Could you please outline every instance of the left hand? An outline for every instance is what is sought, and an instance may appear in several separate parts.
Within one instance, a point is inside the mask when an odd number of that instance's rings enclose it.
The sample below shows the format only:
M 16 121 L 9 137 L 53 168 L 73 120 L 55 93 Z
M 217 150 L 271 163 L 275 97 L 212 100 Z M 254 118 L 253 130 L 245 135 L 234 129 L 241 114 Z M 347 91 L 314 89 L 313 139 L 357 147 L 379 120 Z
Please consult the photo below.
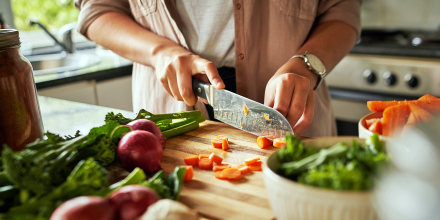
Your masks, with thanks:
M 313 89 L 318 77 L 307 69 L 304 63 L 301 59 L 291 59 L 279 68 L 266 85 L 265 93 L 264 104 L 269 106 L 277 110 L 287 118 L 293 129 L 295 135 L 300 135 L 311 125 L 314 114 L 314 103 L 315 93 Z

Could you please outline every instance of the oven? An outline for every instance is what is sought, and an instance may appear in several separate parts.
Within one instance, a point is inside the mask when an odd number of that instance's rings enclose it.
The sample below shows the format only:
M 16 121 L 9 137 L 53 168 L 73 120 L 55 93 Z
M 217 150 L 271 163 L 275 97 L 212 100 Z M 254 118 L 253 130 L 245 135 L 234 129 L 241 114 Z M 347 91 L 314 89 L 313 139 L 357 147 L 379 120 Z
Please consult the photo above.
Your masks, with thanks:
M 401 30 L 363 30 L 361 36 L 361 40 L 353 49 L 332 71 L 326 80 L 330 92 L 338 129 L 338 135 L 358 135 L 358 120 L 370 112 L 365 104 L 369 100 L 396 100 L 415 99 L 427 93 L 440 97 L 440 37 L 439 32 L 428 32 Z

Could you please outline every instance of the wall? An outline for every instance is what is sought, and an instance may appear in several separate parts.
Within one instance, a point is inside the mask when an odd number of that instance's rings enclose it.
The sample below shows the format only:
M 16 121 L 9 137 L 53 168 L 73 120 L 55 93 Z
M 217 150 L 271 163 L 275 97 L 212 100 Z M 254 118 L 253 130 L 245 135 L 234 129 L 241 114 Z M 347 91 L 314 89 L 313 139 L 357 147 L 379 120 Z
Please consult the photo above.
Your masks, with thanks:
M 434 30 L 440 30 L 440 0 L 363 0 L 362 11 L 362 26 L 365 28 L 394 28 L 411 29 Z

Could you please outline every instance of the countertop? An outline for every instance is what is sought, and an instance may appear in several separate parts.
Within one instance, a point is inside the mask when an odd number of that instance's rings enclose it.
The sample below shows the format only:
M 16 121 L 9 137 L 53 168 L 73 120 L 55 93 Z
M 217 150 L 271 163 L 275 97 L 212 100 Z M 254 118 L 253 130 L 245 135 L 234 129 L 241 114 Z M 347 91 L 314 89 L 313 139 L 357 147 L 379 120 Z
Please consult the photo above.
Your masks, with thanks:
M 132 74 L 132 62 L 117 55 L 111 51 L 99 47 L 95 49 L 83 50 L 78 52 L 83 53 L 95 54 L 100 60 L 97 64 L 79 70 L 69 71 L 62 73 L 56 73 L 33 76 L 35 81 L 37 89 L 42 89 L 71 83 L 80 81 L 91 80 L 100 81 L 119 77 Z
M 198 212 L 202 219 L 274 219 L 274 215 L 270 207 L 263 179 L 263 173 L 259 171 L 253 171 L 247 174 L 239 181 L 226 181 L 215 178 L 213 171 L 194 168 L 194 177 L 192 181 L 186 182 L 181 192 L 180 201 Z M 256 136 L 234 128 L 226 124 L 207 120 L 200 124 L 199 128 L 181 135 L 168 139 L 164 151 L 161 166 L 166 173 L 170 173 L 177 166 L 184 165 L 183 158 L 192 155 L 215 153 L 222 156 L 226 163 L 239 164 L 252 157 L 259 156 L 264 163 L 267 158 L 275 149 L 261 149 L 257 147 Z M 72 135 L 78 130 L 83 134 L 87 134 L 90 129 L 103 124 L 106 113 L 110 112 L 121 113 L 127 117 L 135 117 L 136 113 L 115 109 L 39 96 L 39 103 L 45 130 L 62 135 Z M 225 151 L 211 147 L 211 139 L 220 134 L 228 136 L 230 149 Z

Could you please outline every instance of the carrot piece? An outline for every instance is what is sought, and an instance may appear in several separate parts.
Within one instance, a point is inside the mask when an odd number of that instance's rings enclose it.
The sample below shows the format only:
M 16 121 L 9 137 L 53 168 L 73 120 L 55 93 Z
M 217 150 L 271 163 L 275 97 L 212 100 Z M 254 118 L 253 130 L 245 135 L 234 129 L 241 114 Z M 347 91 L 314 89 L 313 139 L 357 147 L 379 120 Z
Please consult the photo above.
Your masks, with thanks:
M 283 147 L 287 144 L 286 143 L 284 138 L 275 138 L 273 141 L 273 146 L 279 148 Z
M 394 105 L 399 105 L 401 101 L 397 101 L 393 100 L 395 101 L 367 101 L 367 106 L 370 111 L 375 112 L 383 112 L 387 107 L 396 106 Z
M 189 181 L 193 179 L 194 173 L 193 166 L 189 165 L 190 166 L 181 166 L 185 168 L 184 181 Z
M 224 180 L 227 178 L 223 176 L 222 171 L 215 171 L 214 173 L 215 177 L 219 179 Z
M 214 163 L 219 164 L 221 164 L 223 160 L 223 158 L 218 155 L 214 153 L 211 153 L 209 157 L 209 159 L 211 159 Z
M 425 101 L 429 101 L 436 100 L 440 99 L 440 98 L 437 97 L 430 94 L 426 94 L 422 96 L 417 100 Z
M 228 140 L 227 138 L 223 139 L 222 140 L 222 150 L 227 151 L 229 149 L 229 145 Z
M 365 120 L 366 129 L 367 128 L 368 128 L 377 121 L 382 119 L 380 118 L 373 118 Z
M 248 115 L 249 110 L 248 109 L 246 105 L 243 106 L 244 115 Z
M 384 136 L 390 136 L 398 130 L 403 128 L 407 121 L 410 113 L 410 110 L 407 103 L 404 103 L 386 108 L 383 114 L 382 132 Z
M 240 174 L 245 174 L 251 171 L 247 165 L 243 164 L 239 164 L 236 166 L 234 167 L 236 168 L 242 173 Z
M 199 160 L 203 158 L 209 158 L 210 154 L 199 154 L 198 157 Z
M 184 158 L 184 160 L 185 164 L 195 166 L 197 166 L 199 161 L 199 156 L 195 155 L 187 157 Z
M 227 179 L 232 180 L 237 180 L 241 179 L 241 171 L 240 171 L 236 168 L 230 167 L 232 168 L 227 168 L 221 171 L 221 175 Z
M 416 100 L 411 102 L 411 104 L 417 105 L 417 106 L 426 110 L 431 113 L 440 113 L 440 98 L 435 99 L 433 98 L 425 98 L 422 100 Z
M 213 167 L 213 171 L 221 171 L 227 168 L 228 168 L 232 167 L 228 164 L 220 164 L 218 165 L 214 165 Z
M 199 163 L 198 165 L 200 169 L 209 170 L 211 170 L 213 165 L 212 160 L 208 158 L 201 158 L 199 159 Z
M 261 163 L 260 165 L 248 165 L 249 169 L 252 171 L 261 171 L 262 169 Z
M 260 161 L 260 157 L 257 156 L 252 158 L 247 159 L 244 161 L 245 165 L 249 165 L 254 163 L 258 161 Z
M 432 120 L 432 114 L 428 111 L 415 104 L 411 103 L 408 104 L 408 105 L 410 109 L 411 113 L 415 118 L 415 121 L 418 122 L 429 121 L 431 118 Z
M 374 133 L 381 134 L 382 134 L 382 122 L 379 118 L 378 120 L 376 120 L 368 127 L 368 131 L 369 130 Z
M 259 136 L 257 139 L 257 143 L 259 148 L 264 149 L 269 147 L 273 145 L 272 139 L 271 141 L 268 137 L 263 136 Z
M 222 140 L 220 139 L 214 138 L 216 139 L 212 139 L 211 142 L 212 146 L 215 148 L 220 148 L 221 150 L 222 146 Z

